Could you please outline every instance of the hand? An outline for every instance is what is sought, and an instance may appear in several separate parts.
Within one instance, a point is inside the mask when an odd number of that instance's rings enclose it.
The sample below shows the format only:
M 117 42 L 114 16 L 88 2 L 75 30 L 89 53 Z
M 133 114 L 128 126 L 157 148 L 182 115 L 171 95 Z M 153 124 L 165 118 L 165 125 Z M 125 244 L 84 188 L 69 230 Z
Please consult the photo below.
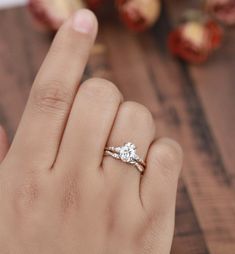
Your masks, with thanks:
M 122 96 L 114 84 L 106 80 L 98 79 L 91 79 L 78 86 L 97 32 L 97 22 L 93 14 L 87 10 L 81 10 L 64 24 L 56 36 L 51 48 L 34 82 L 26 108 L 12 145 L 0 166 L 0 254 L 132 254 L 145 254 L 166 254 L 170 252 L 173 233 L 177 183 L 182 163 L 182 153 L 178 144 L 168 139 L 155 140 L 155 126 L 150 112 L 143 106 L 134 102 L 123 102 Z M 120 146 L 129 141 L 137 145 L 137 152 L 148 164 L 142 177 L 134 166 L 108 156 L 104 157 L 105 146 Z
M 3 127 L 1 125 L 0 128 L 0 161 L 1 163 L 4 158 L 7 152 L 8 148 L 8 141 L 6 133 Z

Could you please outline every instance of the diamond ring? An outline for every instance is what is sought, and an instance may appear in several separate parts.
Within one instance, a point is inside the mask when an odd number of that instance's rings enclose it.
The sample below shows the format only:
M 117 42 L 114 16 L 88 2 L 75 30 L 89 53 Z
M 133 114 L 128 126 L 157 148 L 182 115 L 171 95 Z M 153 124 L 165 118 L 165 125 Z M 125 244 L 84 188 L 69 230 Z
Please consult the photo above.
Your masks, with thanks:
M 129 142 L 120 147 L 107 147 L 106 146 L 104 155 L 113 157 L 114 158 L 120 160 L 124 162 L 135 166 L 138 171 L 142 174 L 143 174 L 146 166 L 145 162 L 136 154 L 136 146 L 133 144 Z

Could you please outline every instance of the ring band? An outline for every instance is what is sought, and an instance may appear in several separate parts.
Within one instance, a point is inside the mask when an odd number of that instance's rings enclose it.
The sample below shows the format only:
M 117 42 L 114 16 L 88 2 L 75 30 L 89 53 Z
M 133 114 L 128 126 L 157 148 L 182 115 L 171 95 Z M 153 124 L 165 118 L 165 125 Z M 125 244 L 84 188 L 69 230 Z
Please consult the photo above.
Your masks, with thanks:
M 142 174 L 143 174 L 146 166 L 146 164 L 136 153 L 136 146 L 133 144 L 129 142 L 120 147 L 106 147 L 104 153 L 105 156 L 110 156 L 118 160 L 120 160 L 128 164 L 134 165 L 138 171 Z

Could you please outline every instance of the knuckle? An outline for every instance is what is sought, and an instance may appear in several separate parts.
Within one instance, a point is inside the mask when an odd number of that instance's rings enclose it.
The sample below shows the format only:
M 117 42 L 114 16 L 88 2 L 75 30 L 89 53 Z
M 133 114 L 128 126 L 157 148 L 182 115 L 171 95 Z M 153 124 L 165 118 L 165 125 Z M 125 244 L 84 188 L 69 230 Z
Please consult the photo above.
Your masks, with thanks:
M 142 117 L 143 119 L 148 121 L 152 121 L 153 117 L 152 119 L 152 115 L 151 113 L 148 109 L 148 108 L 143 105 L 136 102 L 128 101 L 124 103 L 124 106 L 127 112 L 127 113 L 132 114 L 138 115 Z
M 42 85 L 38 86 L 33 93 L 33 103 L 35 106 L 37 110 L 45 112 L 52 112 L 65 111 L 70 105 L 71 93 L 70 95 L 68 91 L 60 81 L 58 81 L 54 80 Z
M 76 207 L 79 203 L 80 195 L 80 191 L 78 183 L 76 178 L 73 178 L 75 177 L 68 174 L 67 177 L 66 175 L 62 181 L 62 186 L 64 186 L 64 188 L 62 190 L 61 201 L 61 205 L 63 213 L 65 213 L 71 209 L 71 208 Z
M 38 200 L 40 195 L 39 192 L 39 184 L 32 180 L 28 180 L 30 181 L 26 181 L 22 184 L 18 185 L 15 189 L 14 206 L 16 210 L 19 214 L 25 214 L 27 211 L 27 213 L 31 210 L 33 210 L 34 205 L 37 201 Z
M 171 154 L 174 159 L 175 157 L 175 160 L 181 161 L 181 160 L 183 153 L 181 146 L 175 141 L 171 139 L 167 138 L 162 138 L 161 141 L 164 141 L 165 145 L 168 147 L 169 153 L 170 154 Z
M 99 78 L 93 78 L 84 82 L 80 89 L 82 93 L 83 93 L 92 100 L 103 100 L 113 102 L 119 102 L 122 100 L 122 96 L 120 92 L 116 86 L 111 82 L 107 80 Z
M 148 126 L 152 126 L 152 127 L 155 131 L 155 126 L 152 114 L 149 110 L 148 108 L 143 105 L 136 102 L 126 101 L 128 102 L 124 102 L 123 105 L 124 111 L 126 111 L 127 117 L 131 116 L 140 121 Z
M 161 171 L 167 176 L 171 175 L 170 176 L 174 175 L 174 172 L 178 175 L 180 171 L 182 166 L 183 154 L 181 146 L 176 142 L 173 140 L 166 138 L 161 138 L 156 145 L 155 149 L 155 156 L 151 156 L 153 157 L 155 161 L 154 162 L 155 166 L 159 167 L 163 170 Z

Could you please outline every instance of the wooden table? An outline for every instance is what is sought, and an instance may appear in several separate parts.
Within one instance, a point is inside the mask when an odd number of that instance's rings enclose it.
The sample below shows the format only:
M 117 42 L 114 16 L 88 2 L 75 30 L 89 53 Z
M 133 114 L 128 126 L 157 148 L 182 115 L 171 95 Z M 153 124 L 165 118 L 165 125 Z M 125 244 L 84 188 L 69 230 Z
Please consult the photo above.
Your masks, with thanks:
M 135 35 L 129 32 L 114 22 L 110 21 L 101 24 L 99 37 L 92 53 L 85 76 L 95 76 L 108 78 L 115 82 L 128 100 L 134 100 L 145 104 L 152 112 L 155 119 L 158 136 L 169 136 L 181 143 L 185 152 L 185 163 L 181 180 L 179 185 L 176 216 L 176 228 L 172 251 L 176 254 L 235 254 L 235 105 L 235 30 L 229 29 L 226 33 L 226 37 L 222 48 L 213 55 L 208 62 L 200 66 L 193 66 L 185 64 L 173 58 L 166 49 L 166 36 L 185 6 L 191 2 L 185 0 L 177 1 L 177 5 L 169 0 L 160 20 L 150 33 Z M 12 138 L 19 122 L 34 77 L 48 49 L 52 37 L 45 32 L 37 30 L 25 8 L 0 11 L 0 121 L 6 128 L 10 137 Z

